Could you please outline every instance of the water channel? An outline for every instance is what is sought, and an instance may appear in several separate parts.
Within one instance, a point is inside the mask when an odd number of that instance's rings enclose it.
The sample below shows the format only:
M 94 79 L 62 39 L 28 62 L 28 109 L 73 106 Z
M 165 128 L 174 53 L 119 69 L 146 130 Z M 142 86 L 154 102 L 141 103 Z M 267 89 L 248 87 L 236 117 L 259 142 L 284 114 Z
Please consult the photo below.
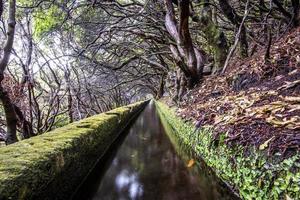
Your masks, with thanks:
M 122 135 L 112 147 L 108 154 L 97 165 L 75 194 L 73 199 L 104 200 L 216 200 L 237 199 L 229 189 L 216 178 L 211 170 L 207 169 L 205 163 L 197 160 L 194 165 L 188 166 L 188 161 L 193 159 L 193 155 L 185 151 L 167 133 L 167 130 L 170 134 L 170 128 L 164 126 L 158 115 L 154 104 L 151 102 L 125 131 L 120 135 Z

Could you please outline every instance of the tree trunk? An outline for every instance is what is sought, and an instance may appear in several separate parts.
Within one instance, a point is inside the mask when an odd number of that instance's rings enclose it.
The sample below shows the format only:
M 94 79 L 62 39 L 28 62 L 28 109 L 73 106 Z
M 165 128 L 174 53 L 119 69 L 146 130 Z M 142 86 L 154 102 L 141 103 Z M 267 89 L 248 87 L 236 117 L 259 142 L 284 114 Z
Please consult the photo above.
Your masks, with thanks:
M 212 72 L 215 73 L 220 72 L 225 63 L 228 50 L 227 40 L 225 34 L 219 30 L 219 29 L 212 19 L 212 12 L 209 4 L 209 1 L 207 0 L 203 7 L 202 14 L 200 20 L 201 26 L 202 24 L 202 29 L 205 35 L 205 37 L 213 52 L 214 59 L 214 63 Z
M 4 5 L 3 7 L 3 0 L 0 0 L 0 19 L 2 17 L 3 9 Z
M 73 116 L 73 111 L 72 108 L 73 110 L 72 106 L 73 108 L 72 103 L 72 97 L 70 88 L 68 88 L 68 108 L 69 122 L 72 123 L 74 121 Z
M 181 73 L 182 73 L 180 69 L 178 69 L 177 71 L 176 69 L 175 80 L 175 94 L 173 98 L 173 100 L 176 104 L 179 100 L 179 95 L 180 87 Z
M 292 0 L 293 12 L 293 16 L 292 18 L 293 22 L 293 26 L 296 27 L 300 25 L 300 18 L 299 14 L 300 10 L 300 4 L 299 0 Z
M 180 79 L 179 86 L 180 84 L 178 95 L 178 102 L 181 102 L 182 100 L 182 98 L 186 91 L 186 88 L 187 84 L 191 84 L 187 82 L 186 78 L 183 73 L 180 73 L 180 77 L 179 81 Z
M 189 0 L 180 0 L 179 3 L 179 25 L 178 29 L 179 35 L 178 45 L 183 49 L 185 57 L 186 62 L 189 69 L 190 75 L 189 79 L 193 79 L 193 81 L 198 82 L 199 76 L 198 78 L 197 67 L 197 62 L 195 53 L 194 48 L 189 30 Z
M 15 31 L 15 26 L 16 22 L 15 20 L 16 4 L 16 0 L 11 0 L 9 1 L 8 18 L 7 39 L 5 45 L 3 49 L 3 55 L 0 62 L 0 99 L 3 105 L 6 119 L 7 127 L 6 144 L 10 144 L 16 142 L 17 140 L 16 132 L 17 120 L 16 111 L 15 113 L 14 107 L 6 91 L 5 92 L 2 86 L 2 82 L 4 78 L 4 72 L 7 66 L 10 56 L 13 44 Z M 1 4 L 2 6 L 2 2 L 0 2 Z
M 14 143 L 18 141 L 16 134 L 17 128 L 17 116 L 15 111 L 14 106 L 11 101 L 11 100 L 8 95 L 7 92 L 6 93 L 0 85 L 0 99 L 4 108 L 5 115 L 7 128 L 6 138 L 5 141 L 7 145 L 10 144 Z
M 160 85 L 158 90 L 156 98 L 159 99 L 163 97 L 164 93 L 165 81 L 165 77 L 166 77 L 164 73 L 161 77 L 160 81 Z
M 170 49 L 173 55 L 173 57 L 176 62 L 177 66 L 181 69 L 185 76 L 188 83 L 188 87 L 191 88 L 199 82 L 202 77 L 202 73 L 204 64 L 204 55 L 198 49 L 194 47 L 191 36 L 189 30 L 189 22 L 190 10 L 189 6 L 190 0 L 182 0 L 178 1 L 179 23 L 177 27 L 177 21 L 175 15 L 175 11 L 171 0 L 165 0 L 166 14 L 165 25 L 167 30 L 172 37 L 176 41 L 176 45 L 170 45 Z
M 233 55 L 234 52 L 238 44 L 240 39 L 241 39 L 242 30 L 243 30 L 244 23 L 249 13 L 250 9 L 248 8 L 249 6 L 249 1 L 251 0 L 247 0 L 245 8 L 244 15 L 242 19 L 241 23 L 235 37 L 235 40 L 233 45 L 229 51 L 229 52 L 226 59 L 224 66 L 222 70 L 222 72 L 223 74 L 226 70 L 230 60 Z
M 68 109 L 69 121 L 71 124 L 74 120 L 73 113 L 73 101 L 71 89 L 70 77 L 70 73 L 69 70 L 66 69 L 64 72 L 64 76 L 66 83 L 66 87 L 68 99 Z
M 34 132 L 32 126 L 32 124 L 31 123 L 27 121 L 20 108 L 18 107 L 14 104 L 13 105 L 14 109 L 19 122 L 21 123 L 22 128 L 22 132 L 23 138 L 25 138 L 26 139 L 31 137 L 34 136 Z

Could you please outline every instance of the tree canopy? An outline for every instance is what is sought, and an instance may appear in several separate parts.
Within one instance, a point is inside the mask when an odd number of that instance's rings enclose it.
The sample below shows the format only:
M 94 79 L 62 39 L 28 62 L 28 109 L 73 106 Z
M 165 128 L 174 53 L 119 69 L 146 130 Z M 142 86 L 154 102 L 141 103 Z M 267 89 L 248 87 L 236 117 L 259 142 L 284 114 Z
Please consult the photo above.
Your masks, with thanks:
M 24 1 L 0 0 L 1 29 L 0 98 L 2 103 L 1 114 L 1 138 L 9 144 L 21 139 L 44 133 L 56 127 L 141 99 L 152 97 L 159 98 L 166 94 L 172 96 L 175 102 L 180 102 L 184 94 L 197 85 L 201 85 L 204 76 L 223 76 L 232 58 L 246 58 L 253 55 L 260 48 L 264 48 L 265 62 L 273 62 L 270 58 L 270 47 L 274 41 L 284 36 L 290 30 L 299 25 L 299 0 L 270 1 L 262 0 L 106 0 L 29 0 Z

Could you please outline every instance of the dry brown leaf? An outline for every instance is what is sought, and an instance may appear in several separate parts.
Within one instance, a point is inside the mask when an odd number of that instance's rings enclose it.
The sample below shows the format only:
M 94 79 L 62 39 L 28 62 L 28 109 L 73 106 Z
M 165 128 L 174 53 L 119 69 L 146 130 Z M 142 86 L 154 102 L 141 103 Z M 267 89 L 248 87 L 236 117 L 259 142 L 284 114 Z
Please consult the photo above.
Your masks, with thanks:
M 281 120 L 280 120 L 272 115 L 267 118 L 266 119 L 267 122 L 277 127 L 279 127 L 286 126 L 290 124 L 294 125 L 298 125 L 297 121 L 300 120 L 300 117 L 296 116 L 292 117 L 289 119 L 285 118 Z
M 290 110 L 286 111 L 290 113 L 291 112 L 298 110 L 300 110 L 300 104 L 296 104 L 289 106 Z
M 284 97 L 285 102 L 286 101 L 293 102 L 300 102 L 300 97 L 298 96 L 288 96 Z
M 278 90 L 287 89 L 291 88 L 297 85 L 298 84 L 300 84 L 300 80 L 295 80 L 297 81 L 289 82 L 287 81 L 285 82 L 286 84 L 278 88 Z
M 278 95 L 278 92 L 273 90 L 268 91 L 266 94 L 271 95 Z
M 195 160 L 194 159 L 190 159 L 188 163 L 187 164 L 188 169 L 189 168 L 193 166 L 195 164 Z
M 263 150 L 268 147 L 269 142 L 273 139 L 274 139 L 274 136 L 272 137 L 259 146 L 259 150 Z

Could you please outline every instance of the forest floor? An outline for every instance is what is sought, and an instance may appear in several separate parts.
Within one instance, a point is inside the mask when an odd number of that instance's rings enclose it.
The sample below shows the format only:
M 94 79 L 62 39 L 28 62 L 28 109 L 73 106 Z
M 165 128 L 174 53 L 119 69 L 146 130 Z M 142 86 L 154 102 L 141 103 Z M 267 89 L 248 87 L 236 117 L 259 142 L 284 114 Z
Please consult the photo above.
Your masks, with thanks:
M 197 87 L 187 93 L 184 97 L 177 110 L 177 114 L 186 120 L 196 122 L 202 126 L 212 126 L 215 130 L 215 138 L 218 138 L 219 133 L 226 133 L 226 142 L 229 146 L 237 144 L 246 147 L 255 147 L 261 150 L 266 150 L 269 156 L 279 153 L 284 157 L 288 157 L 295 154 L 300 151 L 300 27 L 292 31 L 273 43 L 270 52 L 270 58 L 266 63 L 264 56 L 266 51 L 265 48 L 261 48 L 252 56 L 246 59 L 233 59 L 225 74 L 205 77 L 202 83 Z

